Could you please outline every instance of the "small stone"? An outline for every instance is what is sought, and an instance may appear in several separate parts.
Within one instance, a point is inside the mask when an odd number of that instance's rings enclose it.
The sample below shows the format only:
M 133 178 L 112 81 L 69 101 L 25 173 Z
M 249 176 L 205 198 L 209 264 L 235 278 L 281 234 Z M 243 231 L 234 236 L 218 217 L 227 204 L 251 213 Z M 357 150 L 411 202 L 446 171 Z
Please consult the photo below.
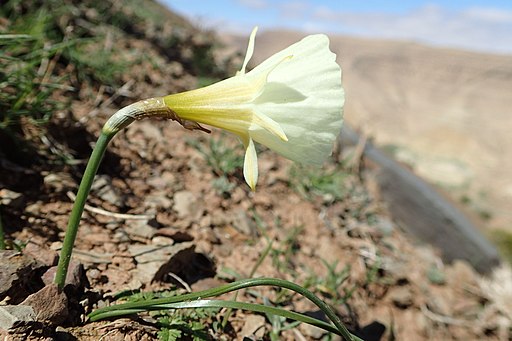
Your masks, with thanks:
M 169 188 L 172 183 L 169 182 L 169 180 L 161 176 L 155 176 L 157 177 L 152 177 L 147 180 L 147 184 L 158 190 L 163 190 L 167 188 Z
M 63 291 L 58 289 L 56 284 L 52 283 L 35 293 L 30 295 L 20 305 L 31 306 L 36 315 L 36 320 L 40 322 L 49 323 L 55 325 L 63 323 L 66 319 L 68 315 L 68 311 L 67 307 L 68 303 L 67 297 Z
M 31 281 L 35 280 L 36 274 L 36 270 L 44 265 L 28 255 L 12 250 L 0 250 L 0 299 L 2 299 L 6 296 L 10 296 L 12 299 L 16 300 L 20 294 L 23 294 L 28 287 L 32 285 Z
M 393 288 L 389 295 L 390 295 L 391 300 L 395 306 L 401 309 L 405 309 L 409 307 L 414 303 L 414 299 L 413 295 L 411 291 L 408 287 L 397 287 Z
M 193 244 L 189 242 L 185 242 L 174 245 L 161 246 L 149 245 L 130 245 L 128 251 L 135 259 L 137 263 L 137 267 L 134 271 L 133 277 L 139 280 L 143 283 L 149 283 L 155 280 L 160 280 L 167 267 L 172 263 L 174 258 L 180 253 L 186 251 L 193 252 L 194 248 Z
M 57 326 L 55 329 L 55 339 L 61 341 L 72 341 L 77 340 L 67 329 L 61 326 Z
M 0 189 L 0 204 L 4 206 L 8 206 L 12 208 L 20 208 L 23 203 L 23 195 L 19 193 L 3 188 L 4 189 Z
M 56 241 L 52 243 L 51 242 L 50 249 L 56 251 L 61 249 L 62 247 L 62 242 L 60 241 Z
M 57 252 L 42 247 L 32 242 L 28 242 L 26 246 L 23 250 L 23 253 L 30 256 L 46 266 L 52 266 L 56 265 L 58 260 L 58 256 Z
M 116 231 L 113 238 L 116 242 L 121 243 L 131 242 L 131 238 L 129 237 L 125 231 Z
M 156 231 L 153 227 L 149 225 L 147 220 L 133 220 L 126 223 L 126 227 L 123 229 L 130 235 L 132 235 L 140 237 L 149 239 L 153 237 Z
M 109 230 L 113 231 L 120 227 L 120 223 L 118 222 L 109 222 L 105 224 L 105 228 Z
M 94 269 L 89 269 L 87 272 L 88 277 L 92 279 L 96 280 L 100 279 L 102 275 L 100 271 L 97 269 L 92 268 Z
M 304 323 L 304 324 L 301 325 L 301 331 L 306 335 L 314 339 L 321 339 L 327 332 L 324 330 L 318 327 Z
M 174 244 L 174 240 L 172 238 L 161 236 L 157 236 L 152 238 L 151 243 L 154 245 L 164 246 L 165 245 L 172 245 Z
M 410 279 L 411 272 L 410 274 L 410 268 L 405 263 L 401 262 L 390 262 L 389 265 L 386 270 L 390 277 L 394 279 L 395 283 L 395 284 L 400 285 L 408 284 L 411 280 Z
M 69 174 L 63 173 L 50 173 L 44 177 L 43 181 L 46 187 L 53 192 L 62 192 L 66 191 L 75 187 L 75 182 Z
M 8 305 L 4 306 L 0 306 L 0 329 L 5 329 L 3 330 L 9 331 L 27 323 L 34 322 L 36 317 L 36 313 L 32 307 L 27 305 Z
M 85 279 L 83 265 L 76 261 L 71 260 L 66 277 L 65 284 L 66 286 L 70 285 L 75 288 L 79 288 L 83 287 Z M 43 281 L 47 286 L 53 283 L 57 270 L 57 266 L 53 266 L 48 269 L 41 277 Z
M 144 121 L 137 125 L 137 130 L 139 130 L 146 137 L 151 138 L 157 140 L 162 140 L 163 136 L 160 128 L 154 124 L 153 123 Z
M 103 175 L 98 175 L 95 179 L 93 184 L 91 188 L 91 192 L 92 192 L 103 200 L 108 202 L 116 206 L 122 206 L 123 202 L 120 195 L 116 191 L 114 187 L 112 186 L 110 177 Z
M 243 337 L 247 337 L 254 336 L 258 339 L 262 338 L 265 333 L 265 317 L 260 315 L 251 315 L 246 316 L 244 325 L 241 331 L 240 335 Z
M 248 217 L 247 213 L 243 210 L 238 210 L 234 212 L 232 223 L 233 223 L 233 227 L 243 234 L 250 236 L 255 236 L 257 235 L 257 231 L 255 222 Z
M 150 208 L 159 208 L 168 209 L 172 207 L 172 201 L 163 193 L 155 193 L 151 195 L 149 195 L 146 197 L 144 202 L 144 206 Z
M 24 213 L 28 215 L 34 215 L 32 216 L 39 215 L 42 203 L 42 202 L 39 201 L 32 204 L 27 205 L 25 208 Z
M 179 191 L 174 194 L 174 204 L 173 209 L 177 212 L 179 219 L 187 219 L 193 221 L 197 221 L 203 214 L 204 210 L 204 206 L 201 200 L 198 199 L 195 194 L 189 191 Z

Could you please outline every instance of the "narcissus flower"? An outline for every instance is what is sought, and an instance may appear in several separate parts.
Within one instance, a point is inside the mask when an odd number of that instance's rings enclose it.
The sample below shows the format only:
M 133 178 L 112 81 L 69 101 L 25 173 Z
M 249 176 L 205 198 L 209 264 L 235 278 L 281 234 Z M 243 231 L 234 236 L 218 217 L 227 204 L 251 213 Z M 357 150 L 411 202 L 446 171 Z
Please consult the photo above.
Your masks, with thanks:
M 329 50 L 329 41 L 326 35 L 311 35 L 275 54 L 247 73 L 246 67 L 253 54 L 256 28 L 250 36 L 247 52 L 242 68 L 235 76 L 204 88 L 167 96 L 163 98 L 166 105 L 180 118 L 185 120 L 209 125 L 227 130 L 239 136 L 245 147 L 244 176 L 247 183 L 254 191 L 258 176 L 257 156 L 254 141 L 260 143 L 290 159 L 302 163 L 319 164 L 330 154 L 333 142 L 341 130 L 344 93 L 341 82 L 341 69 L 335 60 L 337 56 Z
M 306 164 L 320 164 L 330 154 L 333 142 L 341 130 L 344 100 L 344 92 L 341 82 L 341 69 L 335 60 L 337 56 L 329 50 L 329 40 L 324 34 L 311 35 L 275 54 L 247 73 L 246 67 L 253 54 L 256 29 L 254 29 L 250 37 L 246 56 L 241 69 L 235 76 L 206 87 L 190 91 L 142 101 L 123 109 L 106 124 L 104 131 L 117 130 L 125 126 L 135 119 L 154 116 L 159 116 L 174 119 L 191 129 L 204 129 L 198 124 L 204 124 L 224 129 L 238 135 L 245 147 L 244 176 L 249 186 L 254 190 L 258 179 L 258 168 L 255 142 L 260 143 L 289 159 Z

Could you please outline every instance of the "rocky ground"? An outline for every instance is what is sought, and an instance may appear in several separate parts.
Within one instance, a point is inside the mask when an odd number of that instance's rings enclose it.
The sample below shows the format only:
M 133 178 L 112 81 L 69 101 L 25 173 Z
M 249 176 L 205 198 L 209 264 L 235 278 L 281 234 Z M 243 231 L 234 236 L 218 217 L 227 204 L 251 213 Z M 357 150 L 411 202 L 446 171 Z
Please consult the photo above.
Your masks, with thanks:
M 241 278 L 266 276 L 286 279 L 307 287 L 331 305 L 353 332 L 368 340 L 510 340 L 510 309 L 506 303 L 506 284 L 499 280 L 484 280 L 466 263 L 443 264 L 435 250 L 410 239 L 391 219 L 373 186 L 371 171 L 361 169 L 357 149 L 346 147 L 319 169 L 301 168 L 265 149 L 260 152 L 260 180 L 255 194 L 244 183 L 241 169 L 242 149 L 239 141 L 218 131 L 209 134 L 185 130 L 174 122 L 144 121 L 135 123 L 114 139 L 99 171 L 79 231 L 72 266 L 72 283 L 65 295 L 56 293 L 50 284 L 76 189 L 92 144 L 106 118 L 121 107 L 140 99 L 192 88 L 204 80 L 182 58 L 212 38 L 189 27 L 180 32 L 188 36 L 176 57 L 163 53 L 149 26 L 140 26 L 146 38 L 114 32 L 113 49 L 129 52 L 137 62 L 123 71 L 119 87 L 105 87 L 96 82 L 85 84 L 73 94 L 70 106 L 53 117 L 47 132 L 51 139 L 39 141 L 40 156 L 53 147 L 69 157 L 66 162 L 19 163 L 0 154 L 1 211 L 9 249 L 0 253 L 0 294 L 2 314 L 23 315 L 22 306 L 31 306 L 39 315 L 39 322 L 13 323 L 0 318 L 6 339 L 150 340 L 159 338 L 171 340 L 161 319 L 149 314 L 92 323 L 86 319 L 86 314 L 97 308 L 112 304 L 121 292 L 181 291 L 206 289 Z M 226 329 L 215 327 L 227 315 L 225 311 L 198 314 L 190 311 L 179 318 L 184 324 L 198 322 L 209 339 L 294 340 L 337 339 L 315 328 L 248 312 L 235 311 L 230 315 Z M 242 301 L 271 304 L 300 312 L 319 313 L 315 307 L 299 296 L 280 290 L 265 287 L 245 291 L 237 297 Z M 169 313 L 168 320 L 181 315 Z

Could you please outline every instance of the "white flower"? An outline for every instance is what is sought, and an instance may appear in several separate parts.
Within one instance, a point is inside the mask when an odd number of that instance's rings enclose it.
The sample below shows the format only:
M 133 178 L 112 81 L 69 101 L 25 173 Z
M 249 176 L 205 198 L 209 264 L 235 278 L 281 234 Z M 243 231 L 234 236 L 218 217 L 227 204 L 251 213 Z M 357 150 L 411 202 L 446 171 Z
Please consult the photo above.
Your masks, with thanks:
M 242 68 L 235 76 L 204 88 L 167 96 L 163 98 L 166 105 L 180 119 L 209 125 L 227 130 L 239 136 L 245 147 L 244 176 L 247 183 L 254 190 L 257 182 L 258 174 L 257 156 L 254 141 L 262 144 L 290 159 L 302 163 L 319 164 L 330 154 L 333 142 L 341 130 L 344 93 L 341 83 L 341 69 L 335 60 L 337 56 L 328 49 L 329 41 L 326 35 L 311 35 L 275 54 L 249 72 L 244 71 L 253 53 L 256 28 L 250 37 L 247 53 Z

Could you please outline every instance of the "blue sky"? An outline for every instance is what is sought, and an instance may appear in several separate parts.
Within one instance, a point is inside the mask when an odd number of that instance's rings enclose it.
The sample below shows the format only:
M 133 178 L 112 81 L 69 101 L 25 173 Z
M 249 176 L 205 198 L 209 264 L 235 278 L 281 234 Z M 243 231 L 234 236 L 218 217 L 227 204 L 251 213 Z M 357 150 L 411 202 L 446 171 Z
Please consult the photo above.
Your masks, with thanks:
M 512 0 L 434 1 L 390 1 L 368 0 L 353 1 L 335 0 L 218 0 L 212 1 L 190 0 L 158 0 L 177 12 L 188 17 L 199 26 L 246 35 L 256 24 L 260 29 L 285 28 L 309 32 L 338 33 L 365 37 L 410 40 L 440 46 L 454 47 L 496 53 L 512 54 Z

